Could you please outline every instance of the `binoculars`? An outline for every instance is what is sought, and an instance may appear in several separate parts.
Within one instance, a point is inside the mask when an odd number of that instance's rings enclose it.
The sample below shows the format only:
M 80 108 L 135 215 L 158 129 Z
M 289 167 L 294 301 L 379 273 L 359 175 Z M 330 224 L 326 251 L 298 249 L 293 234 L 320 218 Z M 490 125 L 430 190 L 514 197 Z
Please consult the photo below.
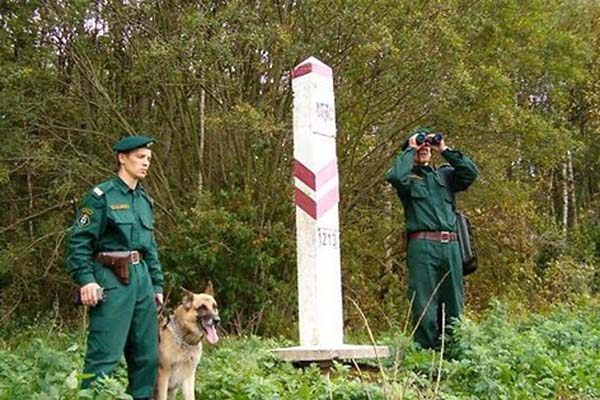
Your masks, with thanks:
M 427 136 L 427 135 L 423 133 L 419 133 L 416 138 L 416 142 L 418 146 L 420 146 L 425 143 L 427 143 L 433 146 L 438 146 L 441 142 L 443 139 L 443 135 L 440 133 L 436 133 L 432 136 Z

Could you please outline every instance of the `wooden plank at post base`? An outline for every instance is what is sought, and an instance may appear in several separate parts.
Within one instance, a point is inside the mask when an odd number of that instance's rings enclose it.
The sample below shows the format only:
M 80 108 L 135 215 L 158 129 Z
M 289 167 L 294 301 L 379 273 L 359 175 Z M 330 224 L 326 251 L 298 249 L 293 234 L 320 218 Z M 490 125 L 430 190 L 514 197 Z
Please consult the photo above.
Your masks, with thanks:
M 343 345 L 334 347 L 301 346 L 275 349 L 270 350 L 275 356 L 284 361 L 296 362 L 303 361 L 307 362 L 314 361 L 332 360 L 369 359 L 375 359 L 386 358 L 390 356 L 389 348 L 385 346 L 353 345 Z

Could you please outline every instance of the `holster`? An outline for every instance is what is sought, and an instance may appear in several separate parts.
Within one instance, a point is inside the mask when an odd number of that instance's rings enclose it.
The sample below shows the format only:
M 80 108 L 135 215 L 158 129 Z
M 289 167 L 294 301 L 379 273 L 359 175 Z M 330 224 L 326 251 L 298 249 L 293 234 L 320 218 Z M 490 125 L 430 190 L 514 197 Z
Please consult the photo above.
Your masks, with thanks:
M 132 256 L 130 252 L 111 252 L 109 253 L 103 252 L 96 254 L 96 260 L 102 264 L 107 268 L 111 269 L 117 278 L 125 285 L 129 284 L 129 265 L 132 261 Z M 138 256 L 138 263 L 139 261 L 139 254 Z

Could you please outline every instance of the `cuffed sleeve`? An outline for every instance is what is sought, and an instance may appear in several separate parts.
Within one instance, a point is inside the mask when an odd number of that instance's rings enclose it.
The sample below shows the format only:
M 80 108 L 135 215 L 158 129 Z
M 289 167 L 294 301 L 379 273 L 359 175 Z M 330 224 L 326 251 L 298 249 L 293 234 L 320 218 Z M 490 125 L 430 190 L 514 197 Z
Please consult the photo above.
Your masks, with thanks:
M 158 258 L 157 247 L 155 239 L 153 234 L 151 246 L 148 250 L 145 256 L 146 263 L 147 263 L 152 283 L 155 293 L 163 293 L 164 278 L 161 265 Z
M 409 147 L 397 156 L 395 163 L 386 175 L 386 181 L 390 183 L 397 191 L 401 196 L 410 192 L 410 184 L 409 175 L 413 167 L 414 158 L 416 149 Z
M 152 230 L 151 234 L 150 241 L 144 244 L 144 255 L 146 264 L 147 264 L 153 287 L 155 293 L 163 293 L 164 278 L 161 265 L 159 260 L 157 246 L 155 238 L 155 232 L 153 214 L 154 202 L 150 196 L 145 191 L 142 186 L 142 194 L 147 202 L 147 208 L 142 208 L 140 211 L 142 215 L 142 221 L 146 220 L 145 228 L 149 228 Z
M 449 162 L 452 167 L 452 170 L 449 174 L 449 180 L 453 192 L 465 191 L 475 180 L 478 174 L 478 170 L 475 164 L 469 158 L 458 151 L 450 149 L 447 149 L 441 153 L 445 160 Z

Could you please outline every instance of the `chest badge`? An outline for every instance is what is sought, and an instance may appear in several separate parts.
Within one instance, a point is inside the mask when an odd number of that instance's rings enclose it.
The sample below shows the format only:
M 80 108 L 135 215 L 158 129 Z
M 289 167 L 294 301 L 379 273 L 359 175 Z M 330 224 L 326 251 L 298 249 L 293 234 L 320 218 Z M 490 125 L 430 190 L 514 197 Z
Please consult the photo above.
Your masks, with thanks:
M 114 205 L 110 205 L 111 210 L 123 210 L 128 209 L 131 207 L 127 204 L 112 204 Z

